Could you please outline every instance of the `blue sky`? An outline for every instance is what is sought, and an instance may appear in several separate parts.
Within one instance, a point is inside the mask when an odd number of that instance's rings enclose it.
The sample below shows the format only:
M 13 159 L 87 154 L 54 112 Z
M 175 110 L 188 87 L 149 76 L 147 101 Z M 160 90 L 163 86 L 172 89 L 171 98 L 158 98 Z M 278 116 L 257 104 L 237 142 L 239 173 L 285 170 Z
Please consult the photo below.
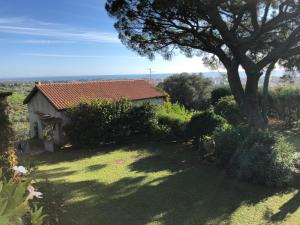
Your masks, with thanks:
M 175 56 L 172 61 L 166 61 L 159 56 L 153 61 L 141 57 L 121 44 L 113 27 L 114 20 L 108 16 L 104 8 L 105 0 L 0 0 L 0 78 L 35 76 L 90 75 L 133 74 L 147 74 L 149 67 L 156 73 L 203 72 L 209 70 L 203 66 L 200 58 L 187 58 L 181 55 Z

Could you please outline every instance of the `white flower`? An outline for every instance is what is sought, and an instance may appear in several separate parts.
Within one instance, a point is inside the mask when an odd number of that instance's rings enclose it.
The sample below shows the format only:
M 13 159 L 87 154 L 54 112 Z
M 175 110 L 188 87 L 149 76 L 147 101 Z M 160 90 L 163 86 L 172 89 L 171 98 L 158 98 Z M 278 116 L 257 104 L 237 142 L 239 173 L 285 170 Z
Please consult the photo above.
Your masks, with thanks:
M 27 189 L 29 192 L 29 196 L 28 194 L 27 200 L 31 200 L 35 197 L 38 198 L 42 198 L 42 195 L 44 195 L 40 192 L 36 192 L 34 187 L 30 185 L 30 187 L 29 185 Z
M 22 174 L 25 174 L 29 171 L 23 166 L 14 166 L 13 169 L 15 171 Z

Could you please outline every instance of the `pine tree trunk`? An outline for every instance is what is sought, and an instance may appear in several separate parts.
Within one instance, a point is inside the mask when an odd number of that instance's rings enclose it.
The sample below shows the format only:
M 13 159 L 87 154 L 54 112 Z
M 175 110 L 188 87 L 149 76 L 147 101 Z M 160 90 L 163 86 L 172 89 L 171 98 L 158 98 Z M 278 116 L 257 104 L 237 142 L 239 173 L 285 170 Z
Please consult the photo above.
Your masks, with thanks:
M 269 100 L 269 94 L 268 96 L 269 88 L 269 82 L 272 70 L 274 69 L 276 62 L 277 61 L 273 61 L 269 66 L 265 74 L 265 76 L 263 86 L 262 104 L 262 111 L 263 117 L 266 123 L 268 124 L 268 115 L 267 115 Z
M 247 80 L 245 90 L 245 99 L 244 110 L 246 114 L 248 121 L 249 126 L 255 129 L 264 129 L 268 126 L 263 116 L 262 110 L 261 106 L 259 102 L 258 91 L 258 84 L 260 75 L 251 75 L 247 77 Z
M 261 73 L 254 74 L 256 73 L 252 74 L 247 73 L 247 81 L 244 89 L 240 79 L 238 69 L 238 65 L 233 64 L 226 66 L 228 77 L 228 81 L 233 94 L 236 101 L 241 109 L 242 112 L 247 119 L 250 127 L 254 129 L 264 129 L 268 126 L 263 116 L 262 108 L 259 101 L 258 90 L 258 84 Z

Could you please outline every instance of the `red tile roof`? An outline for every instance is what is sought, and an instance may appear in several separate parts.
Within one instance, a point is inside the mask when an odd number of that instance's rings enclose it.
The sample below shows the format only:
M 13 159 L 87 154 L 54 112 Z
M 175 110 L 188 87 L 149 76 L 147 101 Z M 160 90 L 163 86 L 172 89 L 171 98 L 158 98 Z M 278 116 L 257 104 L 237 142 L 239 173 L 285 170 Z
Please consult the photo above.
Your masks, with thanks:
M 146 80 L 120 80 L 116 81 L 99 81 L 87 82 L 65 83 L 41 84 L 37 84 L 31 92 L 24 101 L 24 105 L 29 102 L 36 92 L 40 91 L 49 101 L 57 110 L 63 110 L 72 106 L 77 105 L 83 100 L 107 99 L 116 100 L 123 98 L 127 98 L 129 100 L 139 100 L 163 97 L 166 95 L 159 91 Z

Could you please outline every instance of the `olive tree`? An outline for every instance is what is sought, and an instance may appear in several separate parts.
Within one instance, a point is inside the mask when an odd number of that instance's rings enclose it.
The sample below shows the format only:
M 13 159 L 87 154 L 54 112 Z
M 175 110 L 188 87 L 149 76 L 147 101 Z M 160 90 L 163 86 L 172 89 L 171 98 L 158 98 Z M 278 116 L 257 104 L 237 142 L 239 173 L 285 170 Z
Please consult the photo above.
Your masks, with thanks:
M 227 70 L 228 81 L 235 99 L 248 119 L 249 125 L 256 128 L 266 127 L 266 124 L 258 98 L 258 83 L 260 78 L 270 65 L 279 62 L 284 66 L 290 66 L 291 60 L 296 60 L 300 54 L 300 5 L 299 0 L 107 0 L 106 8 L 109 14 L 116 19 L 115 27 L 119 33 L 119 37 L 124 44 L 141 55 L 153 58 L 157 52 L 169 60 L 178 50 L 188 56 L 201 56 L 205 63 L 214 66 L 222 66 Z M 242 85 L 239 73 L 240 68 L 244 69 L 247 76 L 246 86 Z

